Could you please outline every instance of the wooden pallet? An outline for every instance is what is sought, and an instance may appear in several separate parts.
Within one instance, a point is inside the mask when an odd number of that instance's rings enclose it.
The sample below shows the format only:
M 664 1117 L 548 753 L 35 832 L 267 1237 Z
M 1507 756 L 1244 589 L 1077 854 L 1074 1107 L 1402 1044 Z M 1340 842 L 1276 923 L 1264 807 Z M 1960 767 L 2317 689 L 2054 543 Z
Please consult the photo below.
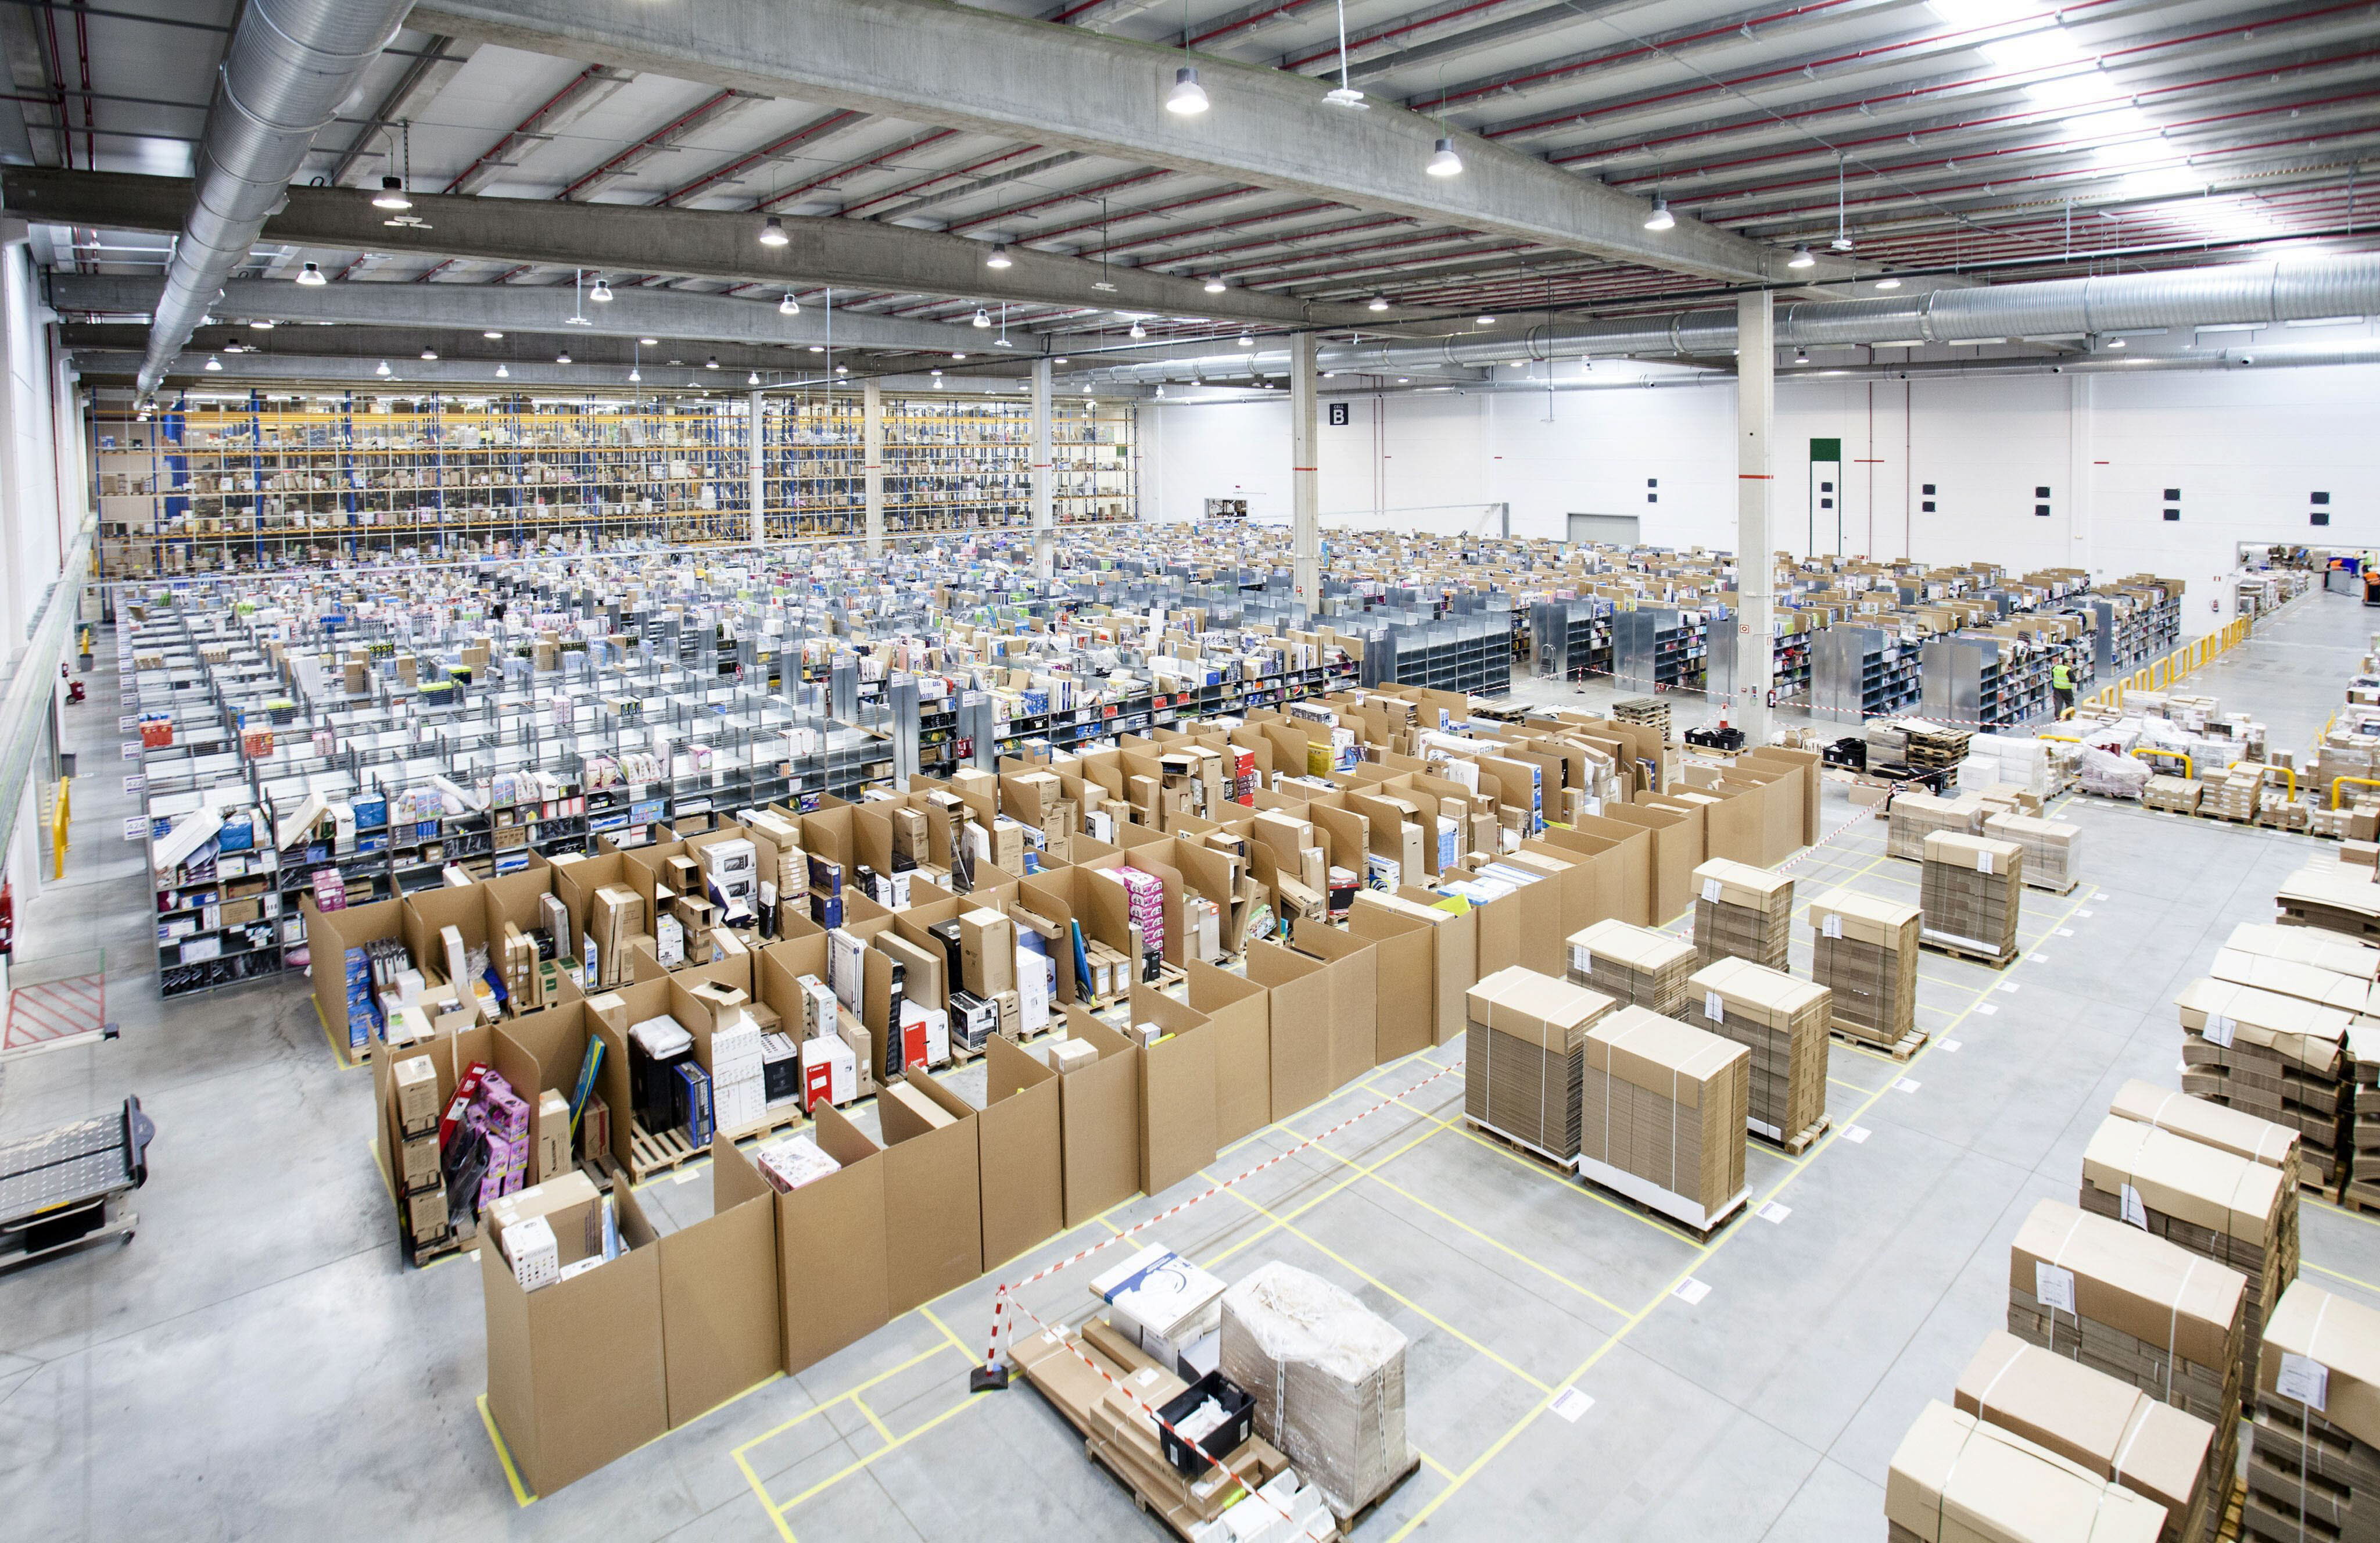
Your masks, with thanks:
M 2229 1483 L 2227 1495 L 2215 1525 L 2213 1536 L 2216 1543 L 2238 1543 L 2244 1537 L 2243 1514 L 2246 1488 L 2244 1476 L 2233 1476 Z
M 446 1237 L 432 1245 L 407 1245 L 413 1265 L 419 1269 L 462 1251 L 465 1245 L 451 1231 Z
M 799 1127 L 806 1120 L 798 1102 L 786 1108 L 765 1115 L 760 1122 L 728 1134 L 730 1141 L 738 1143 L 750 1139 L 766 1136 Z
M 1646 1197 L 1631 1193 L 1629 1189 L 1588 1171 L 1584 1158 L 1578 1176 L 1581 1183 L 1602 1197 L 1633 1209 L 1658 1224 L 1682 1232 L 1698 1242 L 1706 1244 L 1748 1209 L 1749 1188 L 1741 1191 L 1700 1225 Z M 1647 1188 L 1658 1188 L 1647 1181 L 1642 1181 Z M 1628 1175 L 1628 1183 L 1640 1182 Z
M 1416 1450 L 1405 1467 L 1384 1486 L 1380 1492 L 1369 1501 L 1348 1515 L 1336 1518 L 1339 1537 L 1349 1538 L 1386 1503 L 1419 1468 L 1421 1460 Z
M 2038 890 L 2049 893 L 2062 896 L 2072 893 L 2080 884 L 2079 877 L 2069 879 L 2062 886 L 2036 880 L 2028 872 L 2022 881 L 2025 887 Z
M 1895 1062 L 1908 1062 L 1931 1038 L 1926 1031 L 1913 1028 L 1892 1045 L 1886 1045 L 1857 1033 L 1839 1027 L 1829 1027 L 1829 1035 L 1833 1040 L 1852 1048 L 1888 1057 Z
M 629 1169 L 632 1184 L 641 1184 L 655 1174 L 677 1168 L 704 1155 L 709 1148 L 693 1147 L 681 1128 L 674 1128 L 658 1136 L 648 1133 L 632 1116 Z
M 1466 1114 L 1464 1118 L 1465 1124 L 1483 1136 L 1568 1184 L 1577 1180 L 1573 1159 L 1561 1158 L 1518 1136 Z
M 1989 953 L 1935 936 L 1928 936 L 1921 932 L 1921 946 L 1925 949 L 1981 964 L 1995 969 L 2004 969 L 2020 958 L 2021 951 L 2013 948 L 1998 954 Z
M 1748 1135 L 1769 1146 L 1784 1151 L 1789 1156 L 1800 1156 L 1831 1126 L 1831 1116 L 1822 1114 L 1814 1124 L 1793 1136 L 1782 1138 L 1770 1137 L 1759 1130 L 1748 1128 Z
M 2336 1201 L 2342 1209 L 2359 1214 L 2380 1214 L 2380 1185 L 2356 1181 L 2350 1178 Z M 2301 1194 L 2314 1194 L 2328 1199 L 2328 1191 L 2310 1179 L 2301 1183 Z

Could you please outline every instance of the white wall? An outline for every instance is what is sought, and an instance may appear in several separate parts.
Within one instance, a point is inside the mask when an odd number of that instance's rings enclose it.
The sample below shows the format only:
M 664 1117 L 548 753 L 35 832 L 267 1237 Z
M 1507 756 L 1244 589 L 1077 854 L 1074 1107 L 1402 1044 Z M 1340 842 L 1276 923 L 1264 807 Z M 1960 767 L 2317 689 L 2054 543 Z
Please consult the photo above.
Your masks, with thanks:
M 1817 551 L 1835 551 L 1838 513 L 1845 552 L 1942 563 L 1985 559 L 2022 570 L 2074 565 L 2111 578 L 2146 570 L 2187 582 L 2186 629 L 2202 632 L 2228 615 L 2228 578 L 2239 541 L 2380 546 L 2380 365 L 2242 371 L 2046 375 L 1961 380 L 1785 382 L 1778 389 L 1774 530 L 1779 546 L 1807 552 L 1815 511 Z M 1734 521 L 1733 391 L 1725 385 L 1554 392 L 1452 393 L 1351 399 L 1350 426 L 1321 430 L 1321 503 L 1328 523 L 1414 529 L 1477 529 L 1483 504 L 1508 501 L 1514 534 L 1560 538 L 1568 511 L 1638 515 L 1647 542 L 1731 548 Z M 1151 518 L 1198 519 L 1207 496 L 1247 497 L 1253 515 L 1284 522 L 1290 514 L 1288 402 L 1281 399 L 1236 404 L 1144 406 L 1145 493 Z M 1843 467 L 1812 468 L 1809 440 L 1841 438 Z M 2313 491 L 2330 492 L 2328 529 L 2309 525 Z

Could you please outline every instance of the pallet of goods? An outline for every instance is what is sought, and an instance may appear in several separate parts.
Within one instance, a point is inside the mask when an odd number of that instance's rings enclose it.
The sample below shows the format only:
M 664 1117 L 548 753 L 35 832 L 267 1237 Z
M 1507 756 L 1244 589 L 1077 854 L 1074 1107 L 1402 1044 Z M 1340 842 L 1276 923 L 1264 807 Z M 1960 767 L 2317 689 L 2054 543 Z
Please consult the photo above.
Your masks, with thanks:
M 1581 1110 L 1578 1171 L 1588 1181 L 1707 1234 L 1745 1204 L 1744 1155 L 1751 1055 L 1742 1045 L 1631 1005 L 1598 1018 L 1587 1032 Z
M 2375 882 L 2374 870 L 2326 859 L 2300 869 L 2279 886 L 2277 898 L 2283 924 L 2322 929 L 2359 941 L 2380 943 L 2380 882 Z
M 1814 936 L 1812 979 L 1831 993 L 1832 1031 L 1904 1059 L 1924 1042 L 1914 1022 L 1923 914 L 1919 907 L 1837 888 L 1819 895 L 1811 905 L 1806 917 Z
M 2166 1130 L 2110 1115 L 2095 1133 L 2084 1156 L 2079 1205 L 2087 1212 L 2133 1226 L 2240 1274 L 2244 1282 L 2242 1304 L 2242 1381 L 2252 1380 L 2265 1314 L 2299 1272 L 2297 1192 L 2282 1184 L 2280 1171 Z
M 1902 793 L 1893 796 L 1888 816 L 1887 852 L 1889 857 L 1922 861 L 1927 836 L 1941 831 L 1972 835 L 1980 832 L 1985 813 L 1981 799 L 1970 797 L 1945 798 L 1919 793 Z
M 1885 1496 L 1888 1543 L 2159 1543 L 2168 1519 L 2165 1507 L 2026 1438 L 1936 1401 L 1927 1404 L 1891 1458 Z
M 1571 1165 L 1578 1156 L 1585 1038 L 1592 1026 L 1617 1007 L 1611 997 L 1515 966 L 1499 971 L 1471 986 L 1466 997 L 1465 1119 L 1559 1165 Z
M 1920 903 L 1925 920 L 1920 939 L 1928 946 L 2001 967 L 2015 959 L 2023 881 L 2023 849 L 2010 842 L 1944 832 L 1929 835 L 1925 841 Z
M 2325 1192 L 2336 1189 L 2341 1168 L 2341 1114 L 2352 1093 L 2346 1073 L 2347 1039 L 2358 1017 L 2343 1009 L 2207 976 L 2192 982 L 2175 1000 L 2183 1032 L 2181 1087 L 2188 1093 L 2296 1130 L 2302 1136 L 2301 1179 Z
M 2269 1543 L 2318 1539 L 2323 1543 L 2373 1543 L 2380 1538 L 2380 1312 L 2301 1281 L 2293 1285 L 2274 1310 L 2258 1368 L 2249 1434 L 2248 1488 L 2241 1518 L 2245 1537 Z
M 1826 988 L 1739 958 L 1723 958 L 1703 968 L 1690 978 L 1682 1019 L 1693 1027 L 1744 1046 L 1750 1054 L 1748 1129 L 1798 1154 L 1825 1131 L 1831 994 Z
M 1788 967 L 1794 882 L 1791 877 L 1728 859 L 1711 859 L 1694 869 L 1697 896 L 1693 916 L 1697 965 L 1704 967 L 1729 956 L 1779 970 Z
M 2034 818 L 2017 814 L 1992 815 L 1984 821 L 1985 835 L 2014 844 L 2023 849 L 2023 881 L 2033 887 L 2061 894 L 2070 893 L 2079 881 L 2081 829 L 2068 822 Z
M 1573 984 L 1665 1015 L 1673 1015 L 1684 999 L 1687 980 L 1697 966 L 1696 948 L 1666 933 L 1607 918 L 1580 930 L 1567 939 L 1568 978 Z

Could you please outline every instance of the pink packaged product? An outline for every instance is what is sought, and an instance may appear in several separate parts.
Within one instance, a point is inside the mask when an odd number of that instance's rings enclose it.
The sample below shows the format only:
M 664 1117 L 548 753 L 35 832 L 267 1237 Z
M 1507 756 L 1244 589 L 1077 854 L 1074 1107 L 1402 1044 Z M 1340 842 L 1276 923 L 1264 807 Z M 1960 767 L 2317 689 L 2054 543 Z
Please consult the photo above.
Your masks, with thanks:
M 528 1103 L 498 1081 L 488 1093 L 486 1127 L 492 1141 L 497 1138 L 526 1140 L 529 1131 L 530 1111 Z
M 1163 893 L 1161 881 L 1155 876 L 1127 866 L 1121 866 L 1110 871 L 1126 887 L 1130 912 L 1133 922 L 1141 928 L 1145 936 L 1162 938 L 1163 932 Z

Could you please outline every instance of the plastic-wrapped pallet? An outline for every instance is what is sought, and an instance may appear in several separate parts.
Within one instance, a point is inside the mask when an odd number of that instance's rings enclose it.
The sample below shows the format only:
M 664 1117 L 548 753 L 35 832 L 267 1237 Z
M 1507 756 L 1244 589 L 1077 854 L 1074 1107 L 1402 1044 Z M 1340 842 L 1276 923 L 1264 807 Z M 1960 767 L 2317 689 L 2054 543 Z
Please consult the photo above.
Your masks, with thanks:
M 1225 1378 L 1255 1397 L 1257 1433 L 1282 1452 L 1307 1480 L 1320 1488 L 1333 1513 L 1343 1519 L 1362 1511 L 1413 1467 L 1415 1458 L 1405 1435 L 1405 1336 L 1339 1286 L 1275 1260 L 1232 1286 L 1221 1298 L 1220 1369 Z
M 2084 747 L 2081 766 L 2081 785 L 2084 792 L 2112 797 L 2139 798 L 2154 774 L 2147 762 L 2091 745 Z

